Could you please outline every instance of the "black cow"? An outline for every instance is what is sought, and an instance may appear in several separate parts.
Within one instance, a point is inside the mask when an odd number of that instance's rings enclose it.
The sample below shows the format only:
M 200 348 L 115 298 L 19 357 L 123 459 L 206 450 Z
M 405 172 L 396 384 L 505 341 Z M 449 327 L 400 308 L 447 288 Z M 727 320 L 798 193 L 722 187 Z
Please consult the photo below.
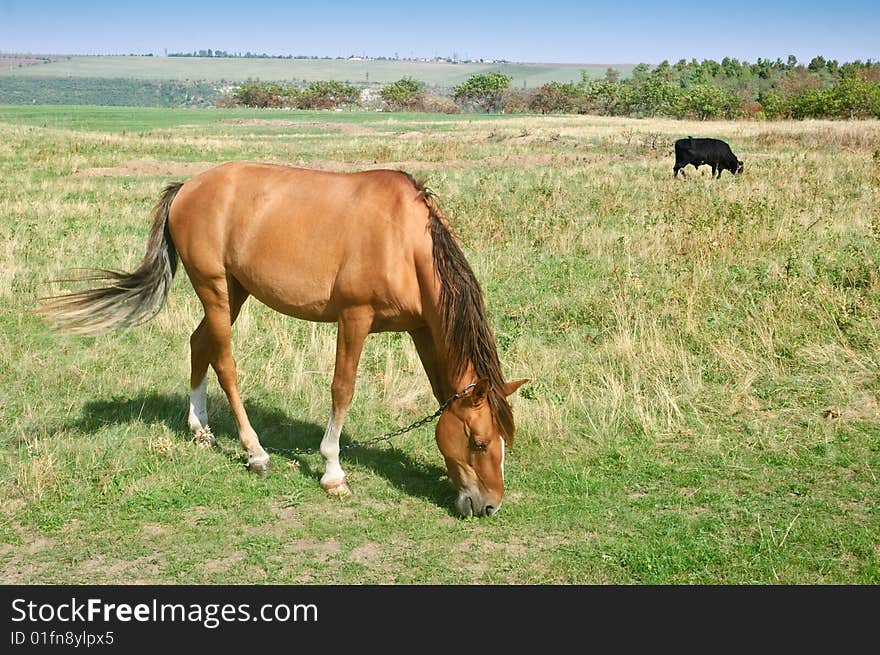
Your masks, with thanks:
M 678 139 L 674 145 L 675 153 L 674 178 L 678 175 L 679 171 L 689 164 L 697 168 L 705 163 L 711 166 L 713 177 L 720 178 L 722 170 L 728 170 L 735 175 L 743 171 L 743 162 L 736 157 L 727 143 L 721 140 L 713 138 L 689 138 Z M 681 175 L 686 176 L 683 170 Z

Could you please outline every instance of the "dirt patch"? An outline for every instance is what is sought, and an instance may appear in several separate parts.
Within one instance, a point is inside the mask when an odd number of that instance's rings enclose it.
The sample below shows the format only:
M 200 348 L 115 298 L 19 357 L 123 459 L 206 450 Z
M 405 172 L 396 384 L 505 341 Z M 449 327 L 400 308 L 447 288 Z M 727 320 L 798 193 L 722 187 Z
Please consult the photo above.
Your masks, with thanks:
M 315 539 L 301 539 L 292 541 L 285 546 L 285 551 L 291 553 L 309 553 L 315 555 L 318 560 L 326 561 L 341 551 L 341 546 L 336 540 L 330 539 L 323 541 Z
M 371 542 L 354 548 L 349 555 L 349 561 L 364 565 L 371 568 L 380 563 L 383 551 L 382 545 L 375 542 Z
M 16 530 L 22 534 L 24 545 L 6 548 L 0 551 L 1 556 L 11 555 L 0 571 L 0 584 L 23 584 L 34 583 L 34 576 L 37 569 L 30 556 L 39 554 L 43 551 L 52 547 L 56 544 L 56 540 L 40 535 L 35 536 L 20 530 Z
M 158 537 L 163 536 L 169 533 L 170 529 L 168 526 L 156 523 L 145 523 L 141 528 L 142 534 L 146 537 Z
M 24 552 L 28 554 L 34 554 L 51 547 L 55 546 L 55 540 L 47 537 L 39 536 L 28 544 L 25 546 Z
M 158 551 L 154 553 L 137 558 L 133 560 L 104 560 L 103 565 L 99 573 L 103 580 L 115 581 L 116 580 L 124 580 L 130 575 L 135 572 L 152 576 L 158 576 L 160 572 L 160 563 L 164 555 Z M 98 558 L 104 558 L 99 555 Z
M 281 529 L 282 530 L 301 526 L 302 522 L 297 508 L 293 506 L 278 506 L 273 509 L 273 512 L 277 518 L 276 528 Z
M 190 507 L 187 513 L 187 521 L 196 522 L 201 519 L 211 516 L 213 511 L 210 507 L 199 505 Z
M 6 514 L 11 516 L 14 514 L 19 513 L 25 509 L 27 505 L 24 500 L 18 499 L 5 499 L 0 502 L 0 513 Z
M 532 546 L 525 542 L 519 541 L 513 541 L 501 543 L 491 541 L 487 541 L 478 545 L 478 549 L 489 559 L 494 561 L 498 555 L 520 558 L 525 556 L 534 550 Z
M 298 509 L 294 506 L 286 507 L 279 504 L 271 509 L 275 517 L 275 521 L 262 523 L 257 525 L 247 525 L 242 528 L 242 534 L 246 536 L 264 536 L 269 535 L 281 538 L 285 538 L 294 530 L 302 526 L 302 521 Z
M 96 554 L 89 558 L 78 563 L 73 571 L 68 572 L 68 579 L 73 574 L 72 580 L 93 584 L 105 584 L 125 581 L 134 574 L 138 575 L 139 584 L 166 584 L 171 582 L 160 576 L 160 565 L 163 554 L 156 552 L 130 561 L 112 559 L 103 554 Z M 39 584 L 43 577 L 43 570 L 23 554 L 14 556 L 7 562 L 0 573 L 0 581 L 4 584 Z
M 78 572 L 82 574 L 87 579 L 94 579 L 96 574 L 102 574 L 106 571 L 107 565 L 107 560 L 105 556 L 100 554 L 94 556 L 87 560 L 82 561 L 77 567 Z
M 495 562 L 499 556 L 506 557 L 521 558 L 533 553 L 551 551 L 560 545 L 570 543 L 574 541 L 587 541 L 595 538 L 596 532 L 585 532 L 578 535 L 576 539 L 561 533 L 548 533 L 542 536 L 539 541 L 522 539 L 517 537 L 512 537 L 505 541 L 493 541 L 471 536 L 461 541 L 455 548 L 457 552 L 479 553 L 479 559 Z
M 248 555 L 246 551 L 240 550 L 236 550 L 221 558 L 211 559 L 202 562 L 202 567 L 206 573 L 211 574 L 228 572 L 234 565 L 245 560 Z
M 181 177 L 195 175 L 216 166 L 219 162 L 181 162 L 163 161 L 152 159 L 136 159 L 111 167 L 100 167 L 73 171 L 70 177 Z
M 380 132 L 375 129 L 360 125 L 345 123 L 329 123 L 313 121 L 308 122 L 285 120 L 259 119 L 223 119 L 222 123 L 241 125 L 282 127 L 301 128 L 317 128 L 355 136 L 362 135 L 373 135 Z

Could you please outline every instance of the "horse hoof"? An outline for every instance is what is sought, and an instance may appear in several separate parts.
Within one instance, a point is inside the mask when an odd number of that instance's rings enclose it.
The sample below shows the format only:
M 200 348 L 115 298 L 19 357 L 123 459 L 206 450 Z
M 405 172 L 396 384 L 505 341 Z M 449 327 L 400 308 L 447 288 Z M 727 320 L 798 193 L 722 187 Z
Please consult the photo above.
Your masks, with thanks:
M 263 477 L 269 474 L 271 468 L 271 464 L 268 454 L 261 457 L 251 457 L 248 459 L 247 466 L 249 470 Z
M 340 497 L 349 495 L 352 492 L 345 478 L 328 483 L 322 483 L 322 487 L 328 495 Z
M 205 449 L 217 447 L 218 444 L 209 426 L 204 427 L 199 427 L 195 432 L 193 439 L 197 447 Z

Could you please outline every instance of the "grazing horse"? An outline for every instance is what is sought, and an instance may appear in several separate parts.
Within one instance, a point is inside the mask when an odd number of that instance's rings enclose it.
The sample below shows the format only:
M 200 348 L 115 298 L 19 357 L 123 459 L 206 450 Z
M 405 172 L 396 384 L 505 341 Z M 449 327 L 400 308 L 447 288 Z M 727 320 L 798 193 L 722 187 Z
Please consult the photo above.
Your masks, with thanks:
M 207 431 L 207 368 L 212 366 L 229 402 L 251 470 L 265 475 L 270 460 L 250 422 L 238 392 L 236 365 L 231 352 L 231 328 L 249 295 L 275 310 L 305 320 L 339 324 L 329 421 L 319 449 L 326 466 L 320 483 L 328 493 L 349 493 L 346 476 L 339 462 L 340 433 L 353 397 L 357 367 L 365 339 L 370 332 L 403 331 L 410 333 L 438 403 L 453 398 L 439 418 L 434 434 L 457 494 L 455 504 L 460 515 L 492 515 L 502 506 L 505 447 L 514 439 L 514 419 L 507 397 L 528 380 L 505 382 L 479 284 L 439 208 L 434 194 L 406 173 L 388 170 L 336 173 L 269 164 L 230 162 L 213 168 L 182 183 L 168 184 L 155 208 L 146 255 L 134 273 L 100 269 L 78 279 L 104 285 L 51 297 L 41 308 L 60 328 L 89 335 L 136 325 L 155 317 L 166 300 L 179 257 L 204 308 L 204 317 L 191 336 L 189 427 L 198 434 Z

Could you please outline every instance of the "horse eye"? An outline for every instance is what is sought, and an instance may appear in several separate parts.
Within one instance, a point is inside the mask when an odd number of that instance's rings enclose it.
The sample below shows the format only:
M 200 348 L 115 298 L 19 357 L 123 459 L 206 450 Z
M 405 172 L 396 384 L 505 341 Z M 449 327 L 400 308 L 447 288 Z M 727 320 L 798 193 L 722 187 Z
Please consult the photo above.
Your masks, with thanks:
M 486 451 L 488 447 L 488 443 L 484 441 L 476 439 L 473 434 L 467 423 L 464 423 L 464 429 L 465 435 L 469 442 L 469 447 L 474 450 L 482 452 L 482 451 Z

